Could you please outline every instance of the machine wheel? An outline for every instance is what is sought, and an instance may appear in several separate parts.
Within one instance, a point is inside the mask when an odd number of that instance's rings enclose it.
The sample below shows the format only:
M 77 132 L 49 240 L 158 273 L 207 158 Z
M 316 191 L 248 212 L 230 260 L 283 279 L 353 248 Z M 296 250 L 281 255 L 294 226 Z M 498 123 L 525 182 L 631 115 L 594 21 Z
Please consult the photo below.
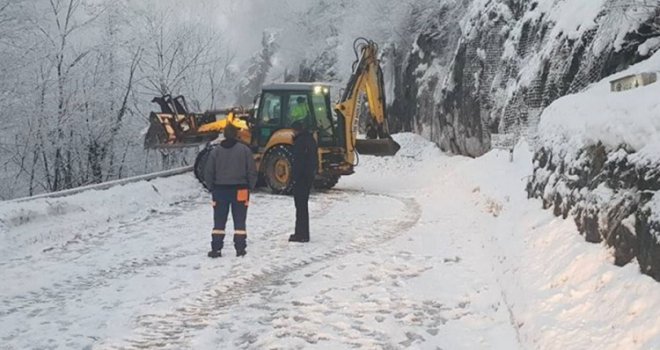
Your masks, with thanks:
M 324 190 L 330 189 L 332 188 L 338 183 L 340 176 L 336 175 L 329 175 L 327 176 L 317 177 L 314 182 L 314 187 L 315 189 Z
M 211 151 L 220 144 L 209 144 L 201 151 L 200 151 L 196 157 L 193 169 L 195 176 L 198 180 L 206 189 L 210 191 L 208 187 L 204 182 L 204 172 L 205 166 Z
M 292 151 L 290 146 L 281 145 L 275 147 L 268 152 L 265 158 L 262 171 L 264 175 L 265 182 L 274 194 L 291 194 L 293 187 L 293 183 L 292 179 L 293 175 L 293 160 Z

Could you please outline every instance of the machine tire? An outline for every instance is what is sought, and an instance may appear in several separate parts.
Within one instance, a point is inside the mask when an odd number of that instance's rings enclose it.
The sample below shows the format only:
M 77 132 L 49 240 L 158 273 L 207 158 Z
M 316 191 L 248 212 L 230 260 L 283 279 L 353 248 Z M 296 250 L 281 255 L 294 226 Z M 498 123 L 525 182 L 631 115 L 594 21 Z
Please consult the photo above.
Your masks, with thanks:
M 332 188 L 338 183 L 340 176 L 338 175 L 329 175 L 327 176 L 317 177 L 314 181 L 314 188 L 316 189 L 323 190 L 327 190 Z
M 286 145 L 280 145 L 270 149 L 264 159 L 262 171 L 266 184 L 274 194 L 283 194 L 288 195 L 292 193 L 293 187 L 293 155 L 291 147 Z
M 197 179 L 208 191 L 212 190 L 205 184 L 204 179 L 204 172 L 205 166 L 211 151 L 220 144 L 208 144 L 205 148 L 198 153 L 196 157 L 193 169 L 194 174 Z

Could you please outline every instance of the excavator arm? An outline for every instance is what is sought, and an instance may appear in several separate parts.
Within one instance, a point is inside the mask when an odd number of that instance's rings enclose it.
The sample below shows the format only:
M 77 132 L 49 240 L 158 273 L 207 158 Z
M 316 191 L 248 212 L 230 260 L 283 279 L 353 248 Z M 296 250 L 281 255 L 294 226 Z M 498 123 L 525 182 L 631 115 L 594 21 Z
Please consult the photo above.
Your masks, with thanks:
M 356 58 L 351 76 L 341 99 L 336 105 L 335 110 L 338 116 L 343 119 L 343 126 L 346 137 L 346 148 L 349 162 L 354 163 L 355 153 L 384 156 L 395 155 L 401 147 L 390 136 L 387 124 L 386 103 L 383 74 L 378 57 L 378 47 L 375 42 L 359 37 L 354 43 Z M 358 109 L 362 94 L 366 96 L 369 109 L 369 120 L 367 120 L 367 140 L 358 140 L 359 113 Z

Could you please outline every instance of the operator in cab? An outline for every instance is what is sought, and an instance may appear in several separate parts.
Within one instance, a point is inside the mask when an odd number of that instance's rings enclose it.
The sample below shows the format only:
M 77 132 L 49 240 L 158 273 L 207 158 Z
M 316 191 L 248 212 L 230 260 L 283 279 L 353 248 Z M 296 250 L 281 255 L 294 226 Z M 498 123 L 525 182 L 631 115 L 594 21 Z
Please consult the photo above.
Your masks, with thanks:
M 233 239 L 237 257 L 246 256 L 247 239 L 246 222 L 250 191 L 256 187 L 258 175 L 252 152 L 248 146 L 238 141 L 238 130 L 233 124 L 227 124 L 223 132 L 225 139 L 210 152 L 204 171 L 204 180 L 207 187 L 212 193 L 212 202 L 214 210 L 214 226 L 212 232 L 211 251 L 208 252 L 208 257 L 217 258 L 222 256 L 221 252 L 224 244 L 225 230 L 229 212 L 231 211 L 234 225 L 234 232 Z
M 291 110 L 291 125 L 297 122 L 305 122 L 305 121 L 311 113 L 310 112 L 307 100 L 304 96 L 298 96 L 296 100 L 296 104 Z

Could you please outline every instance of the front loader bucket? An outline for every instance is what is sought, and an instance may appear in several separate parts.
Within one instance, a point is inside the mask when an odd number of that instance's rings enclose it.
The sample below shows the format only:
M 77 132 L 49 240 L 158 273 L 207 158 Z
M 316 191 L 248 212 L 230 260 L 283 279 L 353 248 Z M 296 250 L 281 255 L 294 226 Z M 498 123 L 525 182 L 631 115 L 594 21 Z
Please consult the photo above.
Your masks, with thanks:
M 159 118 L 155 113 L 151 113 L 149 119 L 149 126 L 147 131 L 145 135 L 144 144 L 144 149 L 152 149 L 161 148 L 169 143 L 172 143 L 174 132 L 170 125 L 164 125 Z
M 178 116 L 180 120 L 174 119 L 178 117 L 171 114 L 163 114 L 151 113 L 149 118 L 150 124 L 145 136 L 144 143 L 144 148 L 149 149 L 163 149 L 180 148 L 197 147 L 205 144 L 217 138 L 219 132 L 198 132 L 190 121 L 190 118 L 182 120 L 180 115 Z
M 390 138 L 383 139 L 376 139 L 356 140 L 356 149 L 359 154 L 363 155 L 386 156 L 394 156 L 398 152 L 401 147 L 397 142 Z

